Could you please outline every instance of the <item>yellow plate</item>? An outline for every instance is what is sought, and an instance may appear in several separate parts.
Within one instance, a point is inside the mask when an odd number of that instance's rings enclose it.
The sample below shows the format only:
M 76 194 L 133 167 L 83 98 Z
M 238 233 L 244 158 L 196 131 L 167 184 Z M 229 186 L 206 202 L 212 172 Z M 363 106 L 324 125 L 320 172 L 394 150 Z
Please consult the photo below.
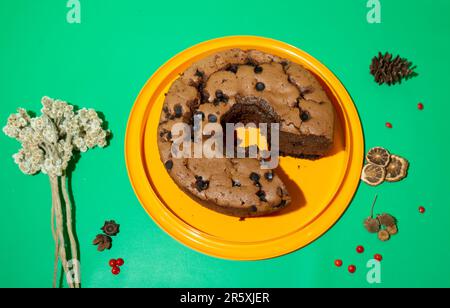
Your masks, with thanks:
M 130 179 L 136 194 L 144 208 L 157 224 L 178 241 L 200 252 L 222 258 L 238 260 L 254 260 L 275 257 L 294 251 L 310 243 L 326 232 L 337 221 L 347 208 L 357 188 L 363 161 L 364 143 L 362 130 L 357 111 L 348 93 L 336 77 L 320 62 L 305 52 L 285 43 L 261 37 L 236 36 L 216 39 L 199 44 L 184 51 L 174 57 L 161 67 L 148 81 L 137 98 L 130 116 L 127 129 L 125 145 L 126 162 Z M 157 145 L 157 128 L 164 96 L 173 81 L 193 62 L 218 51 L 235 47 L 245 49 L 258 49 L 300 63 L 313 72 L 323 83 L 334 103 L 338 116 L 336 123 L 335 146 L 329 157 L 314 161 L 291 158 L 281 158 L 280 165 L 282 178 L 287 185 L 293 201 L 289 207 L 274 215 L 256 218 L 248 218 L 243 221 L 211 211 L 201 206 L 180 190 L 169 176 L 160 160 Z

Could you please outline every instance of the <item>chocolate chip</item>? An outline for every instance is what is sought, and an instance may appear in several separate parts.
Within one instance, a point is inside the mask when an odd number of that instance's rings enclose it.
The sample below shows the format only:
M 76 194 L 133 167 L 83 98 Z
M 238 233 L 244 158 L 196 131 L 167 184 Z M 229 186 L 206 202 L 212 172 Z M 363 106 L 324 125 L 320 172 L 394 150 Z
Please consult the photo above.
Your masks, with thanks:
M 265 88 L 265 84 L 261 82 L 257 82 L 255 88 L 257 91 L 263 91 Z
M 273 172 L 271 171 L 266 173 L 265 173 L 264 177 L 269 181 L 272 181 L 274 176 Z
M 241 185 L 240 181 L 236 180 L 232 180 L 232 187 L 241 187 Z
M 260 177 L 257 173 L 253 172 L 250 174 L 250 179 L 255 182 L 259 182 L 260 178 Z
M 211 123 L 216 123 L 217 121 L 217 116 L 216 116 L 213 114 L 209 114 L 208 117 L 208 121 Z
M 175 116 L 176 118 L 180 118 L 181 117 L 183 112 L 182 107 L 182 106 L 178 104 L 174 106 Z
M 228 103 L 229 97 L 225 94 L 224 94 L 222 90 L 218 89 L 220 90 L 216 90 L 215 94 L 216 98 L 213 100 L 213 104 L 216 106 L 218 106 L 220 102 Z
M 165 162 L 165 166 L 166 170 L 171 170 L 173 167 L 173 161 L 171 160 L 169 160 Z
M 259 74 L 262 73 L 263 69 L 261 66 L 255 66 L 254 71 L 255 74 Z
M 308 112 L 306 111 L 302 111 L 300 117 L 303 122 L 305 122 L 309 120 L 310 118 L 310 116 Z
M 194 115 L 196 117 L 202 116 L 201 117 L 202 122 L 205 118 L 205 114 L 204 113 L 200 111 L 196 111 Z
M 221 100 L 224 96 L 223 92 L 221 91 L 223 90 L 218 89 L 220 90 L 216 90 L 215 95 L 217 99 Z
M 204 73 L 198 70 L 196 70 L 195 76 L 202 78 L 204 77 Z
M 172 139 L 172 135 L 171 131 L 169 131 L 165 129 L 161 131 L 159 135 L 161 136 L 159 137 L 164 137 L 165 135 L 165 138 L 163 138 L 167 141 L 170 141 Z
M 279 204 L 274 207 L 277 208 L 281 208 L 285 206 L 287 202 L 285 201 L 287 200 L 282 200 Z
M 260 190 L 255 194 L 259 197 L 259 199 L 262 201 L 267 202 L 266 195 L 266 193 L 264 191 Z
M 238 65 L 234 64 L 231 64 L 226 70 L 236 74 L 238 69 Z
M 250 208 L 250 211 L 253 212 L 257 212 L 257 207 L 254 205 L 253 204 Z
M 313 88 L 310 86 L 306 86 L 304 87 L 300 87 L 300 91 L 302 96 L 307 95 L 305 94 L 309 94 L 313 92 Z
M 200 192 L 204 190 L 208 189 L 209 185 L 209 181 L 204 181 L 202 177 L 203 176 L 195 176 L 196 180 L 195 185 L 197 190 Z

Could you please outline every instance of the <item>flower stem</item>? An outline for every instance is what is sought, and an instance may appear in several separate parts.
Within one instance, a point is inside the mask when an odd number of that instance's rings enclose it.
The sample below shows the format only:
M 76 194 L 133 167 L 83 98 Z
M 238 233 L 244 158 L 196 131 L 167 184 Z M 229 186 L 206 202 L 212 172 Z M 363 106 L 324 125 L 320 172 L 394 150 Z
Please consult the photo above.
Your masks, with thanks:
M 375 195 L 375 197 L 372 204 L 371 211 L 371 216 L 369 217 L 373 218 L 374 210 L 375 205 L 377 200 L 378 195 Z
M 59 258 L 59 252 L 58 254 L 59 246 L 59 242 L 57 234 L 55 228 L 55 203 L 53 191 L 52 192 L 52 198 L 51 219 L 51 226 L 52 234 L 55 244 L 55 249 L 54 266 L 53 281 L 53 285 L 52 283 L 53 288 L 56 288 L 57 282 L 57 277 Z
M 60 244 L 59 247 L 59 252 L 62 264 L 63 269 L 67 277 L 68 269 L 68 265 L 67 260 L 65 243 L 63 231 L 63 221 L 61 201 L 59 193 L 58 180 L 57 176 L 51 176 L 50 181 L 52 189 L 52 196 L 55 201 L 56 226 L 56 232 L 58 236 Z M 74 288 L 73 287 L 72 281 L 68 280 L 68 284 L 70 288 Z
M 71 255 L 73 263 L 73 268 L 75 272 L 75 276 L 77 280 L 80 278 L 80 272 L 78 254 L 78 249 L 76 239 L 74 233 L 73 223 L 72 210 L 72 204 L 69 196 L 67 191 L 66 182 L 66 177 L 64 174 L 61 178 L 61 184 L 62 194 L 65 202 L 66 212 L 66 217 L 67 229 L 69 237 L 71 249 Z M 74 285 L 76 289 L 80 287 L 80 281 L 75 281 Z

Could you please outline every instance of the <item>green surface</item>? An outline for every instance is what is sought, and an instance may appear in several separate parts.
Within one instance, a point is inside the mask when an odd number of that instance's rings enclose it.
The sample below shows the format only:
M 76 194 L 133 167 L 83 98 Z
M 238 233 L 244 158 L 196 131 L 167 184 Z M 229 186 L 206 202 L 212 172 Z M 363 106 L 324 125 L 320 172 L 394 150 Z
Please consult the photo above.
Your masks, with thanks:
M 82 254 L 82 277 L 84 287 L 397 287 L 419 287 L 450 286 L 450 235 L 448 221 L 450 217 L 448 142 L 450 105 L 448 101 L 450 37 L 450 0 L 382 1 L 382 24 L 366 23 L 366 1 L 220 1 L 128 1 L 82 1 L 82 23 L 77 25 L 66 23 L 66 1 L 2 0 L 0 4 L 0 120 L 2 124 L 20 106 L 36 111 L 40 109 L 40 98 L 46 95 L 103 111 L 115 136 L 107 149 L 87 152 L 78 164 L 73 180 L 78 233 Z M 294 45 L 308 52 L 323 62 L 340 78 L 352 96 L 359 111 L 364 128 L 366 148 L 381 145 L 409 159 L 411 165 L 408 178 L 400 183 L 387 184 L 374 188 L 361 184 L 349 209 L 338 223 L 324 236 L 304 249 L 276 259 L 254 262 L 239 262 L 220 260 L 197 253 L 178 243 L 157 227 L 140 206 L 129 183 L 124 160 L 123 144 L 128 114 L 140 89 L 155 70 L 173 55 L 194 44 L 216 37 L 249 34 L 274 38 Z M 47 177 L 42 175 L 33 177 L 22 175 L 10 157 L 20 145 L 2 134 L 0 138 L 0 265 L 0 287 L 50 287 L 52 278 L 53 242 L 50 230 L 50 189 Z M 417 64 L 418 77 L 394 87 L 378 87 L 367 72 L 371 57 L 380 50 L 398 53 Z M 399 219 L 400 234 L 387 243 L 382 243 L 362 229 L 361 222 L 368 214 L 372 198 L 379 193 L 378 211 L 389 211 Z M 111 251 L 98 253 L 91 243 L 105 219 L 115 219 L 123 225 Z M 382 285 L 367 284 L 365 263 L 374 253 L 383 253 Z M 120 276 L 114 278 L 109 271 L 108 259 L 122 257 L 127 261 Z M 354 276 L 332 266 L 336 257 L 359 266 Z M 359 256 L 354 250 L 359 243 L 365 246 L 367 252 Z M 417 209 L 420 204 L 427 208 L 426 215 L 420 215 Z M 422 112 L 415 107 L 420 100 L 426 105 Z M 395 127 L 390 130 L 383 126 L 387 120 Z

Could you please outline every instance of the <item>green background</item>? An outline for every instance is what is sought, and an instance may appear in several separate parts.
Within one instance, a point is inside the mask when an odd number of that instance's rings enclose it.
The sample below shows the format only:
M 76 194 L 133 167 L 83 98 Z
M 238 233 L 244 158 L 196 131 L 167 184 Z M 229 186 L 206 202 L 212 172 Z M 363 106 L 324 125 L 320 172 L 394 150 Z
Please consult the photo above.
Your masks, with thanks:
M 41 96 L 46 95 L 103 111 L 115 136 L 107 149 L 87 152 L 78 163 L 73 179 L 73 189 L 77 206 L 77 228 L 82 254 L 82 278 L 84 287 L 420 287 L 450 286 L 450 234 L 448 223 L 450 217 L 448 141 L 450 105 L 448 101 L 449 71 L 450 1 L 382 0 L 382 24 L 367 24 L 366 0 L 322 1 L 143 1 L 81 0 L 82 24 L 66 23 L 66 1 L 1 0 L 0 5 L 0 119 L 3 124 L 18 106 L 39 112 Z M 216 259 L 196 252 L 178 243 L 157 227 L 140 205 L 129 183 L 124 160 L 124 136 L 128 116 L 139 90 L 156 69 L 175 54 L 199 42 L 218 37 L 244 34 L 264 36 L 287 42 L 308 52 L 328 66 L 341 80 L 352 96 L 360 114 L 365 133 L 366 149 L 379 144 L 409 159 L 411 165 L 408 178 L 401 182 L 372 188 L 361 184 L 348 211 L 326 235 L 304 249 L 276 259 L 254 262 L 239 262 Z M 53 242 L 50 230 L 50 189 L 47 177 L 42 175 L 33 177 L 22 175 L 10 157 L 19 147 L 19 143 L 0 134 L 0 287 L 50 287 L 52 279 Z M 379 50 L 397 53 L 412 60 L 417 66 L 418 77 L 394 87 L 377 86 L 368 72 L 369 61 Z M 363 229 L 361 222 L 369 213 L 370 205 L 375 194 L 379 194 L 377 212 L 388 211 L 399 219 L 400 234 L 384 244 Z M 121 223 L 121 231 L 111 251 L 98 253 L 91 242 L 106 219 L 114 219 Z M 365 263 L 375 253 L 383 254 L 381 285 L 371 285 L 367 283 Z M 126 263 L 120 276 L 114 278 L 109 271 L 108 259 L 123 257 Z M 345 265 L 352 263 L 359 267 L 354 276 L 332 264 L 337 257 L 343 259 Z M 354 251 L 358 244 L 364 245 L 367 251 L 361 256 Z M 419 204 L 428 208 L 425 216 L 418 213 Z M 418 101 L 424 102 L 425 110 L 417 111 Z M 395 127 L 390 130 L 384 127 L 387 120 Z

